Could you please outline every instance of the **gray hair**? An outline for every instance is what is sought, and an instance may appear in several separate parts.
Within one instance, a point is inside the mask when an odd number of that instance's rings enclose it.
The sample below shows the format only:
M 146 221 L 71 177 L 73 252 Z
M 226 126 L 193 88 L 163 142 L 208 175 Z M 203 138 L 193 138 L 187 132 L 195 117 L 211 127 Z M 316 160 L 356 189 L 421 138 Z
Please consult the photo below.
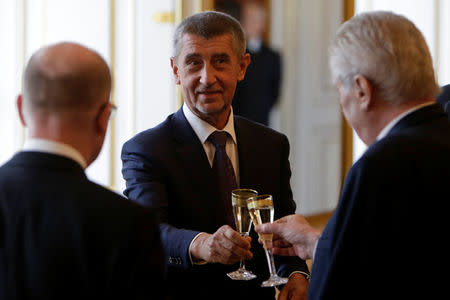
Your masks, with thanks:
M 245 54 L 246 42 L 245 37 L 241 25 L 236 19 L 229 15 L 224 13 L 212 11 L 206 11 L 204 12 L 198 13 L 188 17 L 181 22 L 177 27 L 174 34 L 173 44 L 174 46 L 174 57 L 177 57 L 180 53 L 182 46 L 182 37 L 186 34 L 192 34 L 200 36 L 207 39 L 225 34 L 231 34 L 233 42 L 233 46 L 238 56 Z
M 354 17 L 339 28 L 335 38 L 330 47 L 330 67 L 333 79 L 339 80 L 347 87 L 351 86 L 353 77 L 357 74 L 363 75 L 372 83 L 376 96 L 394 105 L 413 99 L 423 99 L 434 97 L 439 89 L 435 78 L 431 55 L 423 35 L 413 23 L 405 17 L 389 12 L 380 11 L 360 14 Z

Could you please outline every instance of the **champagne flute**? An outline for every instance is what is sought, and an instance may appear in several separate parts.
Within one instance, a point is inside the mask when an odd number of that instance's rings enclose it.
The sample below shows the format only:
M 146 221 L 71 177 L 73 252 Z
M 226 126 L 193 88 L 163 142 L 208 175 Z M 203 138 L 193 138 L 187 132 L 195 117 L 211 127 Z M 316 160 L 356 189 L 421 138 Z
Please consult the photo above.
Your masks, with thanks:
M 234 217 L 237 231 L 243 236 L 248 236 L 251 226 L 252 222 L 248 211 L 247 200 L 258 195 L 257 191 L 250 189 L 236 189 L 232 191 L 232 204 Z M 245 264 L 244 259 L 240 259 L 240 267 L 236 270 L 230 273 L 227 273 L 228 277 L 234 280 L 250 280 L 258 277 L 250 271 L 245 269 Z
M 247 203 L 250 215 L 254 224 L 257 225 L 264 223 L 272 223 L 274 219 L 274 211 L 273 200 L 271 195 L 266 194 L 264 195 L 260 195 L 249 199 Z M 288 282 L 288 278 L 281 277 L 277 275 L 272 252 L 272 242 L 273 234 L 259 234 L 259 238 L 263 241 L 263 244 L 268 264 L 270 275 L 269 279 L 265 281 L 260 285 L 263 287 L 271 287 L 284 284 Z

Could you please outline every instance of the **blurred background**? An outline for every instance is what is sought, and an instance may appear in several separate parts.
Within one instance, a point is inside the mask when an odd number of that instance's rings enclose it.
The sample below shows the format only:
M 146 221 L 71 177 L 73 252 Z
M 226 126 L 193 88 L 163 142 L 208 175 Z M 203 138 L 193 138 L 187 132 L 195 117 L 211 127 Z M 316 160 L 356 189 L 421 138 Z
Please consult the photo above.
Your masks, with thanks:
M 222 10 L 253 26 L 245 27 L 254 70 L 238 88 L 240 106 L 234 109 L 243 114 L 261 110 L 258 121 L 263 122 L 266 115 L 269 126 L 287 135 L 291 144 L 290 163 L 293 172 L 291 182 L 299 213 L 309 216 L 327 215 L 335 208 L 344 176 L 350 166 L 364 152 L 365 147 L 344 121 L 339 108 L 337 93 L 331 85 L 327 59 L 327 47 L 339 25 L 356 13 L 373 10 L 388 10 L 403 14 L 414 22 L 424 34 L 433 56 L 438 82 L 442 85 L 450 83 L 450 0 L 265 0 L 259 1 L 203 0 L 0 0 L 0 130 L 1 136 L 0 165 L 21 149 L 26 133 L 18 121 L 14 99 L 21 90 L 21 78 L 24 65 L 32 53 L 41 46 L 59 41 L 75 41 L 94 49 L 104 56 L 113 70 L 114 82 L 112 101 L 119 107 L 116 117 L 112 120 L 107 139 L 98 160 L 86 170 L 91 179 L 120 193 L 125 189 L 121 171 L 120 153 L 123 143 L 140 131 L 155 126 L 180 107 L 182 100 L 171 75 L 172 34 L 176 25 L 186 16 L 204 10 Z M 268 87 L 267 91 L 247 101 L 261 101 L 246 105 L 242 100 L 258 93 L 252 81 Z M 248 2 L 256 2 L 257 5 L 247 6 Z M 265 76 L 252 78 L 260 73 Z

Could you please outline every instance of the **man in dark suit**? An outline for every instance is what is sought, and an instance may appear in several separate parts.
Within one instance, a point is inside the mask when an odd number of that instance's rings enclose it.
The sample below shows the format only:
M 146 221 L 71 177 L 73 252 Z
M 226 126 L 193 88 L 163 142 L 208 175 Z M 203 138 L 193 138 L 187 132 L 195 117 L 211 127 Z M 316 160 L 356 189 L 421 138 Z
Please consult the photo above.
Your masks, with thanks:
M 231 190 L 233 181 L 235 187 L 250 188 L 273 195 L 276 217 L 295 212 L 295 207 L 290 186 L 289 147 L 287 137 L 263 126 L 233 115 L 231 104 L 237 81 L 242 80 L 250 58 L 245 52 L 245 39 L 239 23 L 233 18 L 225 14 L 216 12 L 205 12 L 188 17 L 177 27 L 174 37 L 174 54 L 171 63 L 176 83 L 180 85 L 184 101 L 183 107 L 156 127 L 140 133 L 125 144 L 122 151 L 123 173 L 127 186 L 125 193 L 130 199 L 143 205 L 158 209 L 163 223 L 160 227 L 163 245 L 166 251 L 168 266 L 168 281 L 174 284 L 170 292 L 174 299 L 274 299 L 274 288 L 260 288 L 261 282 L 269 277 L 266 259 L 255 232 L 251 233 L 251 242 L 232 229 Z M 277 259 L 279 273 L 290 280 L 280 292 L 292 299 L 302 299 L 306 298 L 308 270 L 305 261 L 295 258 Z M 233 281 L 225 274 L 238 268 L 237 263 L 242 258 L 247 259 L 246 266 L 259 277 L 250 281 Z M 216 134 L 224 134 L 223 146 L 226 154 L 215 145 L 213 139 Z M 216 172 L 222 162 L 229 166 Z
M 69 43 L 60 43 L 41 48 L 31 57 L 24 72 L 23 95 L 18 96 L 17 105 L 21 121 L 28 129 L 24 149 L 0 168 L 0 299 L 151 299 L 164 284 L 164 262 L 158 227 L 151 212 L 88 180 L 84 172 L 85 168 L 95 160 L 102 146 L 113 106 L 109 101 L 111 86 L 111 75 L 106 62 L 95 52 L 77 44 Z
M 234 113 L 249 119 L 265 125 L 269 125 L 269 116 L 272 109 L 278 99 L 281 79 L 281 58 L 279 54 L 264 43 L 263 38 L 267 22 L 267 18 L 265 9 L 260 3 L 249 2 L 242 5 L 241 21 L 247 41 L 247 49 L 251 57 L 251 64 L 248 66 L 244 80 L 238 83 L 232 104 Z
M 361 138 L 369 147 L 362 157 L 353 165 L 346 178 L 338 206 L 322 233 L 312 228 L 301 215 L 291 215 L 270 224 L 255 228 L 259 233 L 276 233 L 280 238 L 276 244 L 275 253 L 314 259 L 308 295 L 309 299 L 435 299 L 446 293 L 446 285 L 438 275 L 444 266 L 436 262 L 444 260 L 448 253 L 443 253 L 441 241 L 447 233 L 443 205 L 449 199 L 448 188 L 450 181 L 450 124 L 441 107 L 435 103 L 434 96 L 438 89 L 435 79 L 431 56 L 423 36 L 413 23 L 402 16 L 387 12 L 374 12 L 355 16 L 340 28 L 330 50 L 330 62 L 332 77 L 340 95 L 340 103 L 345 117 Z

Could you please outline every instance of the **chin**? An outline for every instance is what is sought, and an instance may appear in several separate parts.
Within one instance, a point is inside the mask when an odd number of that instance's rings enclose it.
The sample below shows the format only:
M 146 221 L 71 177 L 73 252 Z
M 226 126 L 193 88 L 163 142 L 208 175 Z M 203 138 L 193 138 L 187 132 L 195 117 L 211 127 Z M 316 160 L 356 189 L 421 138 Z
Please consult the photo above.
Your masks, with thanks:
M 205 103 L 207 104 L 203 104 L 200 106 L 198 108 L 199 111 L 205 114 L 216 114 L 222 112 L 226 110 L 228 106 L 222 103 Z

